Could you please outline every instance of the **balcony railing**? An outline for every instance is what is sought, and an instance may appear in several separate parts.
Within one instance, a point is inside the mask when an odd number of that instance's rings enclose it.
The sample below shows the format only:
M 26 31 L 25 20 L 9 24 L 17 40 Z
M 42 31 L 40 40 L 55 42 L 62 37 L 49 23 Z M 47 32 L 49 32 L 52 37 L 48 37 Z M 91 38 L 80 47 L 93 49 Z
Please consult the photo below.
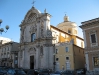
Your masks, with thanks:
M 13 62 L 13 59 L 8 58 L 7 61 L 12 62 Z
M 2 58 L 2 61 L 7 61 L 7 58 Z

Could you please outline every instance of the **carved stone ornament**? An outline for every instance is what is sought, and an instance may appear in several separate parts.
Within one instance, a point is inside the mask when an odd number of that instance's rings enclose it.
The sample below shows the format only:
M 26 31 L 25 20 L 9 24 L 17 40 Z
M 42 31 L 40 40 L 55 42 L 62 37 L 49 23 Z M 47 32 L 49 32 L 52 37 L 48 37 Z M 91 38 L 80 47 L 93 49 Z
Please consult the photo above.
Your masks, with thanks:
M 44 34 L 44 31 L 42 27 L 41 30 L 41 37 L 44 37 L 43 32 Z
M 36 49 L 33 47 L 31 47 L 28 52 L 31 54 L 32 52 L 32 54 L 36 54 Z
M 36 32 L 37 30 L 37 28 L 36 23 L 34 26 L 33 24 L 30 28 L 30 33 Z
M 44 28 L 44 21 L 41 21 L 41 28 Z

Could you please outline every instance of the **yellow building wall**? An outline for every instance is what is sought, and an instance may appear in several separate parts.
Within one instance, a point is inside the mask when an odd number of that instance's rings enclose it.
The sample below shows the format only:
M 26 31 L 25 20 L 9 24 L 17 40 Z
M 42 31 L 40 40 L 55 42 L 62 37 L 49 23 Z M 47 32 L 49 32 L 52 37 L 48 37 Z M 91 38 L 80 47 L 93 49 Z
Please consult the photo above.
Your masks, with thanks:
M 64 65 L 64 70 L 66 70 L 66 57 L 69 57 L 70 64 L 71 66 L 70 67 L 72 71 L 74 69 L 74 65 L 73 61 L 74 63 L 73 54 L 73 49 L 72 44 L 68 44 L 70 45 L 60 46 L 56 46 L 56 49 L 58 49 L 58 54 L 56 54 L 56 58 L 59 58 L 59 61 L 58 61 L 60 65 L 59 68 L 60 66 L 60 70 L 62 70 L 62 66 Z M 69 49 L 69 52 L 66 52 L 66 47 L 70 48 Z
M 64 42 L 68 41 L 69 42 L 72 38 L 70 35 L 64 34 L 65 36 L 64 38 L 63 33 L 60 32 L 59 39 L 59 43 L 62 42 Z
M 84 48 L 84 40 L 81 38 L 77 36 L 69 34 L 65 32 L 60 30 L 55 27 L 52 26 L 51 29 L 53 38 L 54 37 L 55 37 L 57 38 L 53 41 L 57 41 L 53 43 L 55 43 L 68 42 L 70 42 L 73 38 L 74 40 L 74 44 L 78 46 Z M 82 46 L 81 42 L 83 42 L 83 47 Z

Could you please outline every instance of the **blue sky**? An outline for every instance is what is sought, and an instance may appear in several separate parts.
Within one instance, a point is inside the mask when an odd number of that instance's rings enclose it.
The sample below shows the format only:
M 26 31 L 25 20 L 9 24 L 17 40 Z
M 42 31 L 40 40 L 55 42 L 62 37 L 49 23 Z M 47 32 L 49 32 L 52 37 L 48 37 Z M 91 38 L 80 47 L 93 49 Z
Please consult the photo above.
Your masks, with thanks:
M 78 26 L 78 36 L 83 37 L 83 35 L 82 31 L 79 27 L 81 24 L 81 22 L 85 21 L 99 17 L 99 0 L 34 0 L 36 1 L 34 5 L 35 7 L 36 8 L 42 12 L 43 14 L 45 7 L 47 11 L 47 12 L 52 15 L 51 20 L 51 25 L 58 26 L 56 25 L 62 22 L 63 22 L 63 18 L 65 14 L 66 11 L 66 15 L 69 16 L 70 21 L 75 22 Z M 33 6 L 32 2 L 34 1 L 32 0 L 0 0 L 0 19 L 4 20 L 3 21 L 1 25 L 2 28 L 3 26 L 3 28 L 7 25 L 11 26 L 10 27 L 10 28 L 7 33 L 4 33 L 1 35 L 0 36 L 9 38 L 16 42 L 19 42 L 20 38 L 20 28 L 19 26 L 21 22 L 24 18 L 29 9 Z

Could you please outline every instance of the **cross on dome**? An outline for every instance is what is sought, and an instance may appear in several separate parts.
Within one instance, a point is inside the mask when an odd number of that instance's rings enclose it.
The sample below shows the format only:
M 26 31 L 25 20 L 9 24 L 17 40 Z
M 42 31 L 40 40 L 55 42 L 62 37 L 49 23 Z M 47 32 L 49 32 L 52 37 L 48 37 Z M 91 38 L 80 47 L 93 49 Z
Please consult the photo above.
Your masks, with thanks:
M 33 3 L 33 7 L 34 7 L 34 3 L 37 2 L 33 0 L 32 5 Z

